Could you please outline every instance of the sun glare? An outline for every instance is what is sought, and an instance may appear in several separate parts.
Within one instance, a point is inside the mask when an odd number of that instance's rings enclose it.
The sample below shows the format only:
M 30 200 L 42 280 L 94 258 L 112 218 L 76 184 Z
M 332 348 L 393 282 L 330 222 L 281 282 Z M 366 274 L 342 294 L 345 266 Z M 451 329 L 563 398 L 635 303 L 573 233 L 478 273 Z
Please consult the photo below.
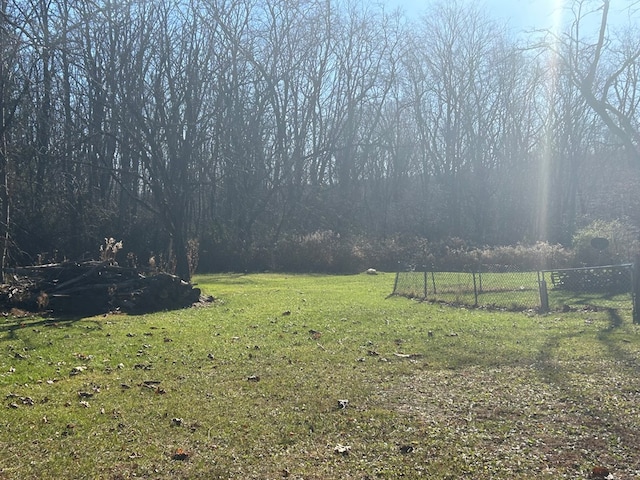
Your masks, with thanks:
M 568 2 L 565 0 L 553 0 L 552 21 L 552 30 L 555 35 L 560 35 L 563 22 L 568 6 Z
M 551 119 L 551 111 L 549 113 L 542 153 L 539 181 L 538 222 L 538 234 L 541 240 L 553 240 L 549 238 L 551 230 L 550 221 L 550 212 L 551 204 L 550 189 L 554 158 Z M 554 43 L 552 52 L 557 51 L 558 44 L 562 30 L 567 7 L 566 0 L 553 0 L 550 5 L 551 11 L 551 23 L 549 39 Z M 558 57 L 552 54 L 547 70 L 547 87 L 546 92 L 549 108 L 552 108 L 558 79 Z

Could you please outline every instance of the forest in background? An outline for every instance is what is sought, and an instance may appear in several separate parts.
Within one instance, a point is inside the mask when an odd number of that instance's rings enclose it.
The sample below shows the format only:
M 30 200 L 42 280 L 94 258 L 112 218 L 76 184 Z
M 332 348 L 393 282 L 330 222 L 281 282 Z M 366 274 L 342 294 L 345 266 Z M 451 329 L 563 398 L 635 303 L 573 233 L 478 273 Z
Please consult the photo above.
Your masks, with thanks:
M 372 266 L 435 248 L 546 243 L 570 246 L 576 232 L 596 221 L 618 221 L 632 229 L 640 227 L 640 15 L 638 2 L 628 2 L 628 24 L 608 24 L 609 0 L 575 0 L 562 31 L 512 32 L 477 7 L 458 1 L 434 3 L 417 19 L 362 0 L 0 0 L 0 233 L 3 267 L 93 257 L 109 238 L 124 242 L 118 261 L 147 266 L 149 259 L 187 279 L 197 266 L 201 271 L 276 269 L 348 271 L 362 267 L 358 259 Z

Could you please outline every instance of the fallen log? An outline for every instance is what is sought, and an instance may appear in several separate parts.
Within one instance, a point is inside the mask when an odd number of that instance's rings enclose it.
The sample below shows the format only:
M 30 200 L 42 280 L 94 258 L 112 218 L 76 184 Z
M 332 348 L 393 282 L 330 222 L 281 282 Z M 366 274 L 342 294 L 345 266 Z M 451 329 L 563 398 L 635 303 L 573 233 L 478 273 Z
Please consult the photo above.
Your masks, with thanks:
M 187 307 L 199 301 L 201 294 L 199 289 L 175 276 L 165 273 L 143 273 L 131 268 L 121 267 L 110 262 L 91 262 L 68 262 L 15 268 L 7 271 L 10 281 L 0 287 L 0 308 L 9 311 L 14 308 L 32 312 L 47 312 L 56 316 L 75 315 L 87 316 L 117 311 L 132 313 L 142 313 L 183 308 Z

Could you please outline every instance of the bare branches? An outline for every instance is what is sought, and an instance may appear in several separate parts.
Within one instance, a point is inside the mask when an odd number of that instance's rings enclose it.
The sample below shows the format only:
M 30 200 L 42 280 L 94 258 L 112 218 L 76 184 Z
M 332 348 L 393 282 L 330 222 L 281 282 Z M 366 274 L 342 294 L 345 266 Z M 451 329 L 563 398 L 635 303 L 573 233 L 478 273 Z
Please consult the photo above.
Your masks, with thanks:
M 573 36 L 567 37 L 565 46 L 570 48 L 574 53 L 574 59 L 571 74 L 586 101 L 606 125 L 620 140 L 626 147 L 630 155 L 634 156 L 636 161 L 640 161 L 640 133 L 637 119 L 633 119 L 633 111 L 625 110 L 625 106 L 616 106 L 610 92 L 613 86 L 620 82 L 623 74 L 635 65 L 640 55 L 640 47 L 636 47 L 635 51 L 631 51 L 618 65 L 613 64 L 605 65 L 606 60 L 611 63 L 612 59 L 606 59 L 605 55 L 610 54 L 611 45 L 607 38 L 607 33 L 609 25 L 609 18 L 610 0 L 602 0 L 602 6 L 600 10 L 600 23 L 596 42 L 591 47 L 593 54 L 585 75 L 581 76 L 579 67 L 581 54 L 584 47 L 583 41 L 579 34 L 580 30 L 578 26 L 583 19 L 577 17 Z M 609 74 L 603 73 L 609 69 Z
M 283 238 L 320 229 L 385 237 L 399 232 L 436 237 L 467 236 L 482 244 L 538 237 L 532 221 L 543 159 L 554 169 L 551 173 L 559 193 L 556 224 L 572 217 L 579 185 L 571 183 L 581 170 L 580 159 L 590 155 L 606 157 L 638 149 L 640 50 L 631 38 L 616 37 L 608 25 L 616 11 L 614 3 L 583 0 L 573 4 L 574 23 L 564 32 L 549 32 L 545 45 L 515 41 L 487 14 L 460 1 L 434 3 L 420 23 L 366 2 L 314 0 L 156 0 L 0 0 L 5 7 L 0 80 L 3 113 L 2 152 L 8 160 L 7 185 L 19 207 L 15 238 L 33 254 L 50 240 L 72 256 L 90 250 L 95 237 L 115 235 L 142 255 L 163 253 L 184 277 L 188 275 L 187 244 L 194 239 L 209 238 L 199 243 L 212 256 L 267 263 L 265 253 Z

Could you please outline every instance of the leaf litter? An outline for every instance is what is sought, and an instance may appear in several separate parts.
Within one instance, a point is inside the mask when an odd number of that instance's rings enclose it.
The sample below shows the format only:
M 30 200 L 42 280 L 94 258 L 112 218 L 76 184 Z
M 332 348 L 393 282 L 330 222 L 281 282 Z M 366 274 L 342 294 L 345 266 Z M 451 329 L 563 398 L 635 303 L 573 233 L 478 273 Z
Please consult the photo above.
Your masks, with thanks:
M 535 366 L 523 367 L 503 367 L 491 369 L 472 367 L 456 370 L 420 371 L 406 378 L 399 389 L 377 392 L 378 400 L 416 421 L 423 438 L 428 439 L 435 453 L 453 455 L 472 472 L 484 472 L 504 478 L 521 475 L 580 478 L 632 479 L 640 476 L 640 459 L 635 448 L 640 440 L 640 382 L 622 374 L 618 366 L 603 363 L 598 375 L 570 372 L 553 381 Z

